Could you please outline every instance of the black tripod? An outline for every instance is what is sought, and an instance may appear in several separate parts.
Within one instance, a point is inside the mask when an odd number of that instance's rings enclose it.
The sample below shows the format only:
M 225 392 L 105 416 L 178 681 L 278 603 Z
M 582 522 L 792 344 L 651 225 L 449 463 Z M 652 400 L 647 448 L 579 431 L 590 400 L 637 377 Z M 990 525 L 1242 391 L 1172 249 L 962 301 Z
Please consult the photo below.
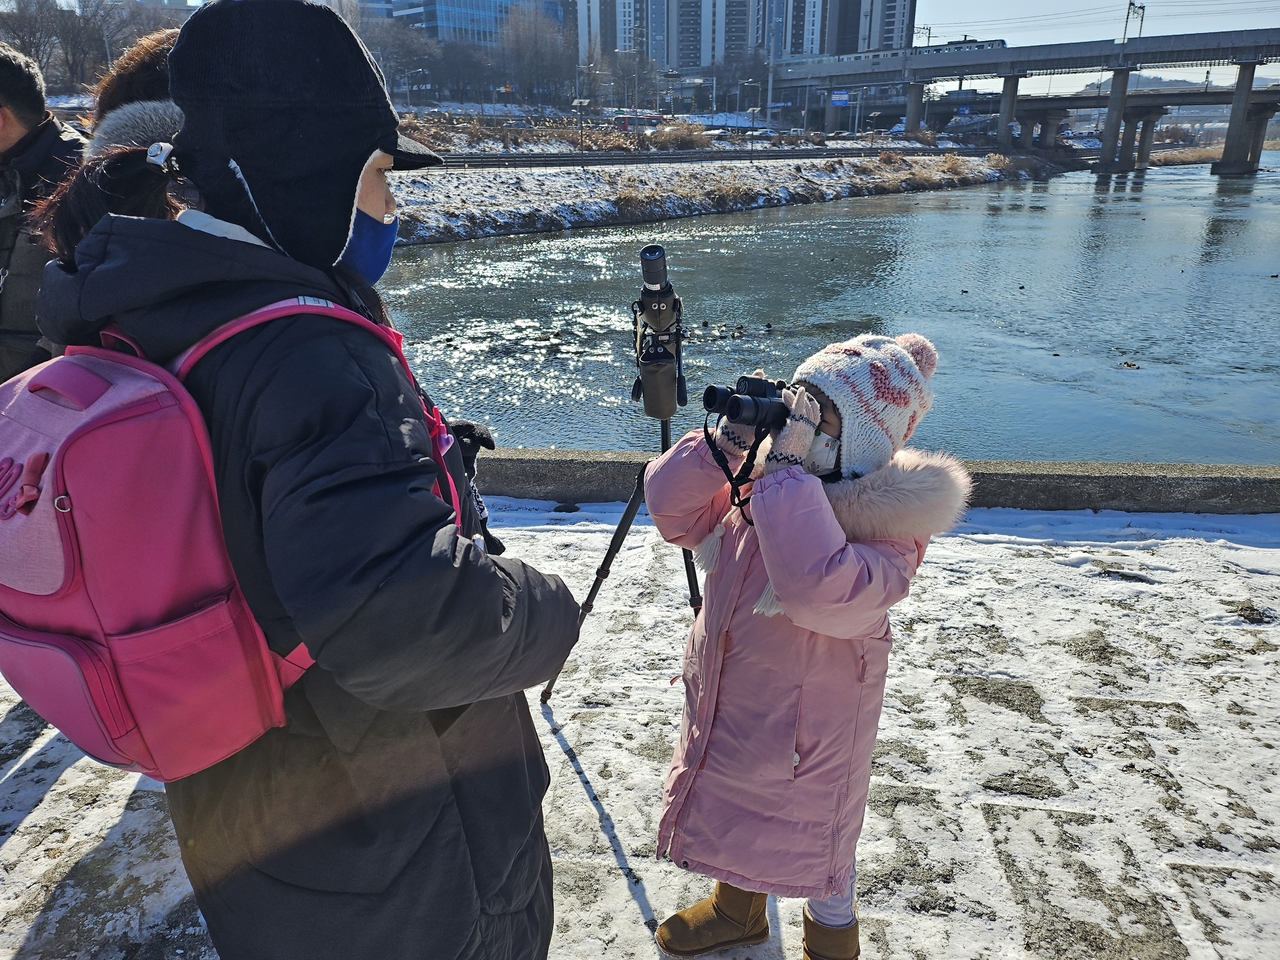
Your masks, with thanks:
M 632 391 L 632 400 L 644 400 L 645 414 L 660 420 L 660 450 L 665 453 L 671 446 L 671 419 L 677 407 L 687 404 L 687 392 L 683 373 L 681 344 L 683 333 L 680 323 L 682 306 L 668 280 L 663 247 L 651 244 L 640 251 L 644 284 L 640 298 L 632 306 L 639 374 Z M 580 607 L 579 628 L 593 609 L 595 600 L 644 500 L 645 468 L 641 468 L 635 486 L 586 598 Z M 691 550 L 682 549 L 691 603 L 696 618 L 702 607 L 702 599 Z M 547 683 L 541 694 L 541 703 L 548 703 L 559 675 Z
M 635 486 L 601 563 L 596 572 L 596 577 L 580 609 L 579 629 L 593 609 L 595 600 L 604 581 L 610 575 L 612 563 L 618 554 L 644 499 L 644 482 L 646 465 L 638 474 Z M 696 618 L 702 607 L 702 598 L 691 551 L 687 549 L 681 549 L 689 587 L 690 603 Z M 661 425 L 661 444 L 663 453 L 670 448 L 670 420 L 662 420 Z M 558 676 L 548 682 L 541 693 L 541 703 L 547 703 L 552 695 Z

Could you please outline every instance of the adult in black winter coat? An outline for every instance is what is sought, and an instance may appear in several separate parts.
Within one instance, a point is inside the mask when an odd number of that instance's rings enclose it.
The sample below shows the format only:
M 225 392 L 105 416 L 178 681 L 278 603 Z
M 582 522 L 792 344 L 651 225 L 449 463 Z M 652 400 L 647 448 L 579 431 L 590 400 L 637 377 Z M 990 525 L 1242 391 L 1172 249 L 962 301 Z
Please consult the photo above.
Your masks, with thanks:
M 533 959 L 546 956 L 552 924 L 551 869 L 540 809 L 548 772 L 522 690 L 553 676 L 577 639 L 576 606 L 562 583 L 514 560 L 489 557 L 473 538 L 480 532 L 457 443 L 444 455 L 461 503 L 448 504 L 448 482 L 437 471 L 417 390 L 381 342 L 348 322 L 302 314 L 242 332 L 199 361 L 186 382 L 209 425 L 226 541 L 239 580 L 272 648 L 283 655 L 302 642 L 317 662 L 285 697 L 288 723 L 217 766 L 166 786 L 182 856 L 212 937 L 224 960 Z M 42 291 L 42 324 L 52 340 L 89 343 L 113 321 L 161 364 L 221 324 L 271 302 L 299 296 L 326 299 L 380 315 L 376 295 L 342 264 L 376 274 L 377 224 L 356 227 L 378 193 L 378 165 L 420 165 L 434 158 L 397 141 L 395 116 L 364 49 L 332 10 L 292 0 L 217 0 L 191 17 L 171 57 L 172 90 L 187 119 L 174 156 L 205 197 L 205 213 L 185 212 L 175 221 L 105 216 L 75 248 L 73 261 L 50 264 Z M 136 151 L 114 156 L 112 170 L 144 162 Z M 289 36 L 294 59 L 261 48 Z
M 49 253 L 38 232 L 32 229 L 30 214 L 34 206 L 48 196 L 78 167 L 85 140 L 46 110 L 44 80 L 37 63 L 7 45 L 0 42 L 0 382 L 8 379 L 26 368 L 50 358 L 50 351 L 41 345 L 36 322 L 36 297 Z

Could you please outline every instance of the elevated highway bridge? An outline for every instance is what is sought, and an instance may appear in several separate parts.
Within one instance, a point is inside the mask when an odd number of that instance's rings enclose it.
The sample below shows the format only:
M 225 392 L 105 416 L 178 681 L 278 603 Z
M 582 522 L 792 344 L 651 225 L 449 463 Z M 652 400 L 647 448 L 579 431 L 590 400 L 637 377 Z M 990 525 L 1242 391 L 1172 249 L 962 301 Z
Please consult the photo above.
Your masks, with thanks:
M 833 88 L 903 85 L 906 95 L 906 125 L 909 130 L 919 127 L 926 83 L 964 79 L 1002 78 L 1000 141 L 1005 150 L 1013 147 L 1013 130 L 1019 116 L 1029 116 L 1018 96 L 1018 84 L 1023 77 L 1109 71 L 1112 76 L 1099 172 L 1134 169 L 1133 147 L 1150 111 L 1137 115 L 1129 106 L 1128 83 L 1131 72 L 1159 67 L 1191 67 L 1236 64 L 1239 68 L 1223 158 L 1214 168 L 1216 173 L 1234 175 L 1255 173 L 1268 120 L 1277 112 L 1273 99 L 1254 101 L 1252 87 L 1257 65 L 1280 60 L 1280 28 L 1269 29 L 1132 38 L 1125 42 L 1110 40 L 1012 47 L 993 42 L 964 45 L 961 49 L 922 48 L 828 57 L 788 58 L 775 65 L 777 80 L 784 89 L 819 83 Z M 1155 129 L 1152 120 L 1143 131 L 1144 138 Z M 1027 123 L 1022 123 L 1023 137 L 1027 137 Z
M 1280 84 L 1266 88 L 1206 91 L 1198 90 L 1146 91 L 1125 94 L 1121 106 L 1113 107 L 1110 96 L 1088 95 L 1018 97 L 1014 112 L 1020 132 L 1018 145 L 1024 149 L 1035 145 L 1046 149 L 1054 147 L 1057 130 L 1069 111 L 1094 108 L 1104 104 L 1107 114 L 1099 172 L 1122 172 L 1147 168 L 1153 144 L 1155 125 L 1171 108 L 1204 105 L 1234 105 L 1239 94 L 1248 93 L 1245 111 L 1247 140 L 1240 165 L 1243 169 L 1217 170 L 1218 173 L 1245 174 L 1256 172 L 1268 122 L 1280 109 Z M 1119 132 L 1111 125 L 1112 109 L 1119 113 L 1121 125 Z M 1108 149 L 1107 133 L 1119 141 Z M 1032 139 L 1037 126 L 1040 134 Z M 1229 123 L 1228 146 L 1232 131 Z

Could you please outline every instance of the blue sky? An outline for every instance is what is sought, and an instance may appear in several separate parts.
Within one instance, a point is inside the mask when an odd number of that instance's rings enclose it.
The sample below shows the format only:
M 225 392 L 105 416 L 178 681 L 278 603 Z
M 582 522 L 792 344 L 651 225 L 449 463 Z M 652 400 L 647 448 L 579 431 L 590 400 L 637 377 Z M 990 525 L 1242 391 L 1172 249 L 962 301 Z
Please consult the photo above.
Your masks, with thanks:
M 1048 0 L 961 0 L 918 0 L 916 22 L 918 28 L 932 27 L 933 42 L 959 39 L 965 35 L 987 39 L 1004 39 L 1011 45 L 1027 45 L 1120 37 L 1124 28 L 1126 0 Z M 1169 34 L 1280 27 L 1280 0 L 1147 0 L 1143 35 Z M 1023 82 L 1026 92 L 1041 92 L 1048 88 L 1065 93 L 1097 77 L 1034 78 Z M 1204 81 L 1204 69 L 1184 71 L 1156 70 L 1151 72 L 1165 77 Z M 1235 67 L 1217 67 L 1212 72 L 1213 83 L 1228 83 L 1234 81 Z M 1280 63 L 1261 68 L 1260 74 L 1280 75 Z M 924 44 L 926 37 L 921 33 L 915 43 Z M 1136 22 L 1131 21 L 1130 34 L 1136 34 Z M 993 84 L 979 83 L 985 89 Z

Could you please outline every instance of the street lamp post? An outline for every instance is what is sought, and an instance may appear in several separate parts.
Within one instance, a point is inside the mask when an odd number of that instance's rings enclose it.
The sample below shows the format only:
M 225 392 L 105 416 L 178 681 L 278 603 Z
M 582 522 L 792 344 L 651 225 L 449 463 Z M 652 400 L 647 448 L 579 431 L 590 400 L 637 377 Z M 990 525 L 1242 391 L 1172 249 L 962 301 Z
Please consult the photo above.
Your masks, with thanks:
M 757 102 L 756 113 L 759 113 L 759 97 L 761 86 L 760 82 L 749 78 L 748 80 L 740 81 L 738 85 L 738 101 L 739 112 L 741 112 L 741 88 L 744 86 L 754 86 L 757 90 Z M 752 130 L 754 130 L 754 116 L 753 114 L 752 125 Z M 751 108 L 748 108 L 748 113 L 751 114 Z
M 575 98 L 572 103 L 573 111 L 578 114 L 579 126 L 579 144 L 580 154 L 584 153 L 583 110 L 590 104 L 590 99 Z
M 678 70 L 673 69 L 669 69 L 662 74 L 667 83 L 667 100 L 670 105 L 670 113 L 673 118 L 675 115 L 675 108 L 674 85 L 675 81 L 682 79 L 681 75 Z
M 415 106 L 414 89 L 414 78 L 417 77 L 420 86 L 424 76 L 429 76 L 429 71 L 425 69 L 414 69 L 416 70 L 407 71 L 405 76 L 406 82 L 406 93 L 408 100 L 408 105 L 411 107 Z
M 773 0 L 769 0 L 767 7 L 769 21 L 767 27 L 766 37 L 768 46 L 766 59 L 767 73 L 767 101 L 766 120 L 772 124 L 772 108 L 775 41 L 775 21 L 777 17 L 775 13 Z

